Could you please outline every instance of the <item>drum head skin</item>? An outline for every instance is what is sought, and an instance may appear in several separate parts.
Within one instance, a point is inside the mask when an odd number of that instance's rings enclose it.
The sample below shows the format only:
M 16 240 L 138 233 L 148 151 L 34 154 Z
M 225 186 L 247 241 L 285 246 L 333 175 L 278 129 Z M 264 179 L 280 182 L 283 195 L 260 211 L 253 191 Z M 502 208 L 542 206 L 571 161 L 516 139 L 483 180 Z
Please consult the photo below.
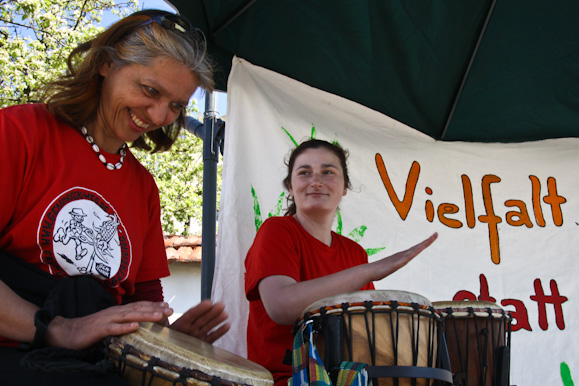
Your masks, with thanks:
M 443 315 L 447 315 L 447 310 L 450 308 L 454 317 L 468 317 L 471 311 L 478 316 L 485 316 L 490 314 L 497 317 L 505 314 L 504 310 L 498 305 L 494 303 L 486 301 L 474 301 L 467 300 L 463 301 L 437 301 L 432 303 L 434 309 L 440 311 Z
M 118 337 L 122 342 L 150 356 L 156 357 L 167 363 L 176 366 L 199 371 L 210 376 L 220 377 L 224 380 L 241 384 L 261 386 L 273 386 L 273 378 L 270 372 L 258 364 L 190 336 L 153 323 L 140 323 L 139 329 L 132 333 Z
M 325 298 L 317 301 L 313 303 L 304 310 L 303 314 L 314 311 L 329 306 L 339 305 L 343 303 L 350 303 L 350 304 L 368 301 L 377 302 L 390 302 L 395 301 L 403 303 L 415 303 L 426 306 L 431 306 L 431 302 L 426 298 L 418 294 L 404 291 L 394 290 L 367 290 L 365 291 L 358 291 L 347 293 Z

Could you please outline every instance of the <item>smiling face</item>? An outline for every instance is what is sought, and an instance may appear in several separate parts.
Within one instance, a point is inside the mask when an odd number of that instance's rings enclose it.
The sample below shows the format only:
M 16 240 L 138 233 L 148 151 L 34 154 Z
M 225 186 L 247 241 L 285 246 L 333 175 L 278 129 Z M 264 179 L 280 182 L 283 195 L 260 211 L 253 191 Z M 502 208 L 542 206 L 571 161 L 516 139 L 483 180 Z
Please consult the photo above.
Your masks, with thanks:
M 348 192 L 339 158 L 331 151 L 325 148 L 313 148 L 306 150 L 296 158 L 291 175 L 291 184 L 289 188 L 289 193 L 293 196 L 298 215 L 302 214 L 310 217 L 315 216 L 333 216 L 342 198 Z
M 154 60 L 149 67 L 134 63 L 118 68 L 106 63 L 100 70 L 100 74 L 104 79 L 102 84 L 101 101 L 95 122 L 87 128 L 97 144 L 107 152 L 114 153 L 126 142 L 132 142 L 145 133 L 173 123 L 179 116 L 198 86 L 198 78 L 189 69 L 172 59 L 165 57 L 161 57 Z

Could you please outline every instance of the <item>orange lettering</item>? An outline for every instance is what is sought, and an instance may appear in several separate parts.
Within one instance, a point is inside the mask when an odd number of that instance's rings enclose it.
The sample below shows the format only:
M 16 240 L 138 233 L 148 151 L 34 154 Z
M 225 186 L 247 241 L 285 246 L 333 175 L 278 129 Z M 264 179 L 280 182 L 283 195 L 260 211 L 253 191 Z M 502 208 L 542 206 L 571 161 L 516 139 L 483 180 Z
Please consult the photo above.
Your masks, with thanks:
M 520 226 L 525 225 L 529 228 L 533 228 L 533 225 L 528 214 L 526 205 L 523 201 L 517 200 L 508 200 L 505 202 L 505 206 L 510 207 L 518 207 L 520 212 L 511 211 L 506 214 L 506 219 L 509 224 L 513 226 Z
M 490 185 L 501 181 L 500 177 L 493 175 L 485 175 L 482 180 L 482 190 L 484 203 L 486 214 L 478 217 L 479 221 L 489 224 L 489 233 L 491 256 L 493 263 L 500 264 L 500 260 L 499 237 L 497 224 L 502 222 L 501 218 L 495 215 L 493 206 L 492 195 Z
M 469 228 L 474 228 L 476 221 L 474 209 L 473 198 L 473 194 L 471 181 L 467 175 L 462 175 L 462 180 L 464 196 L 465 206 L 465 211 L 467 224 Z
M 544 202 L 550 205 L 551 207 L 554 224 L 557 226 L 561 226 L 563 222 L 562 212 L 560 205 L 568 201 L 563 197 L 557 195 L 556 181 L 553 177 L 549 177 L 547 181 L 549 195 L 543 198 Z
M 400 201 L 393 187 L 388 174 L 381 155 L 377 153 L 375 158 L 377 167 L 383 183 L 390 198 L 402 220 L 405 220 L 411 208 L 418 179 L 420 171 L 420 166 L 418 162 L 414 161 L 409 172 L 406 184 L 406 188 L 403 200 Z
M 536 221 L 538 226 L 543 227 L 545 226 L 545 221 L 543 216 L 542 209 L 540 203 L 540 198 L 541 184 L 539 180 L 536 176 L 529 176 L 532 183 L 532 195 L 533 207 Z
M 457 205 L 446 203 L 444 203 L 438 206 L 438 217 L 440 222 L 445 225 L 451 228 L 461 228 L 463 224 L 459 220 L 448 218 L 444 215 L 447 214 L 458 213 L 459 209 Z
M 428 200 L 426 200 L 425 205 L 425 209 L 426 217 L 429 222 L 433 222 L 434 216 L 434 209 L 432 201 Z M 425 190 L 428 195 L 432 195 L 432 193 L 433 193 L 431 188 L 427 187 Z

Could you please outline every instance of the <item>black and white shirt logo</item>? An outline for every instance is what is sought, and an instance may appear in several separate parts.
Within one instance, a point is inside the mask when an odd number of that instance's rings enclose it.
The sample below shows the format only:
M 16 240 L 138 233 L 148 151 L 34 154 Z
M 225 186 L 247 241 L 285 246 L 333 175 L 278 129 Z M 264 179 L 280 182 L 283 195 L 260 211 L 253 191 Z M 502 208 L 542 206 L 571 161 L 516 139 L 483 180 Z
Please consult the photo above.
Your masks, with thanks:
M 49 265 L 53 274 L 66 274 L 70 276 L 85 275 L 91 275 L 103 280 L 108 286 L 116 286 L 128 276 L 128 268 L 130 264 L 130 241 L 121 220 L 114 209 L 101 195 L 96 192 L 82 188 L 74 188 L 65 192 L 53 201 L 44 213 L 39 229 L 39 244 L 42 250 L 42 260 Z

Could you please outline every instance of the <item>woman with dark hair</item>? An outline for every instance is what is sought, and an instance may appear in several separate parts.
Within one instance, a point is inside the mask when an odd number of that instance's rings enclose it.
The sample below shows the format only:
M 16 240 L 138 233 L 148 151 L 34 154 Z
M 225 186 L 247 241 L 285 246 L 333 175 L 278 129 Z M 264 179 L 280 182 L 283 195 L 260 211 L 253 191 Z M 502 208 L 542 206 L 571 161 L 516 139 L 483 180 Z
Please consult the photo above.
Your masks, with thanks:
M 88 348 L 110 335 L 120 335 L 136 330 L 139 322 L 155 322 L 166 325 L 172 311 L 164 301 L 160 279 L 169 275 L 160 220 L 160 205 L 157 187 L 151 175 L 134 157 L 127 145 L 147 150 L 160 151 L 168 150 L 176 139 L 184 120 L 185 108 L 198 86 L 213 91 L 212 66 L 207 55 L 203 36 L 182 17 L 168 12 L 151 10 L 138 12 L 119 21 L 90 41 L 80 45 L 69 56 L 67 74 L 46 86 L 46 103 L 15 106 L 0 110 L 0 257 L 0 344 L 3 358 L 16 353 L 16 344 L 30 348 L 51 346 L 78 350 Z M 227 323 L 217 327 L 227 318 L 222 305 L 204 301 L 184 314 L 170 327 L 212 343 L 229 329 Z M 62 278 L 75 278 L 76 304 L 87 305 L 79 283 L 89 277 L 88 288 L 104 289 L 93 311 L 74 317 L 44 306 L 55 291 L 30 287 L 45 283 L 54 288 L 53 277 L 60 286 L 68 281 Z M 51 304 L 61 305 L 61 298 L 51 298 Z M 61 292 L 68 296 L 72 289 L 67 287 Z
M 283 362 L 286 351 L 292 348 L 293 337 L 291 332 L 293 324 L 307 306 L 320 299 L 352 291 L 374 289 L 372 282 L 386 277 L 404 266 L 436 239 L 437 233 L 409 249 L 369 264 L 365 249 L 353 241 L 335 233 L 331 229 L 339 203 L 350 187 L 350 181 L 347 168 L 347 152 L 338 145 L 320 140 L 308 140 L 299 145 L 290 155 L 288 163 L 288 173 L 283 182 L 289 193 L 289 206 L 285 216 L 269 218 L 262 224 L 246 257 L 245 291 L 250 304 L 247 341 L 248 345 L 248 359 L 259 363 L 273 373 L 276 386 L 285 385 L 292 374 L 292 367 Z

